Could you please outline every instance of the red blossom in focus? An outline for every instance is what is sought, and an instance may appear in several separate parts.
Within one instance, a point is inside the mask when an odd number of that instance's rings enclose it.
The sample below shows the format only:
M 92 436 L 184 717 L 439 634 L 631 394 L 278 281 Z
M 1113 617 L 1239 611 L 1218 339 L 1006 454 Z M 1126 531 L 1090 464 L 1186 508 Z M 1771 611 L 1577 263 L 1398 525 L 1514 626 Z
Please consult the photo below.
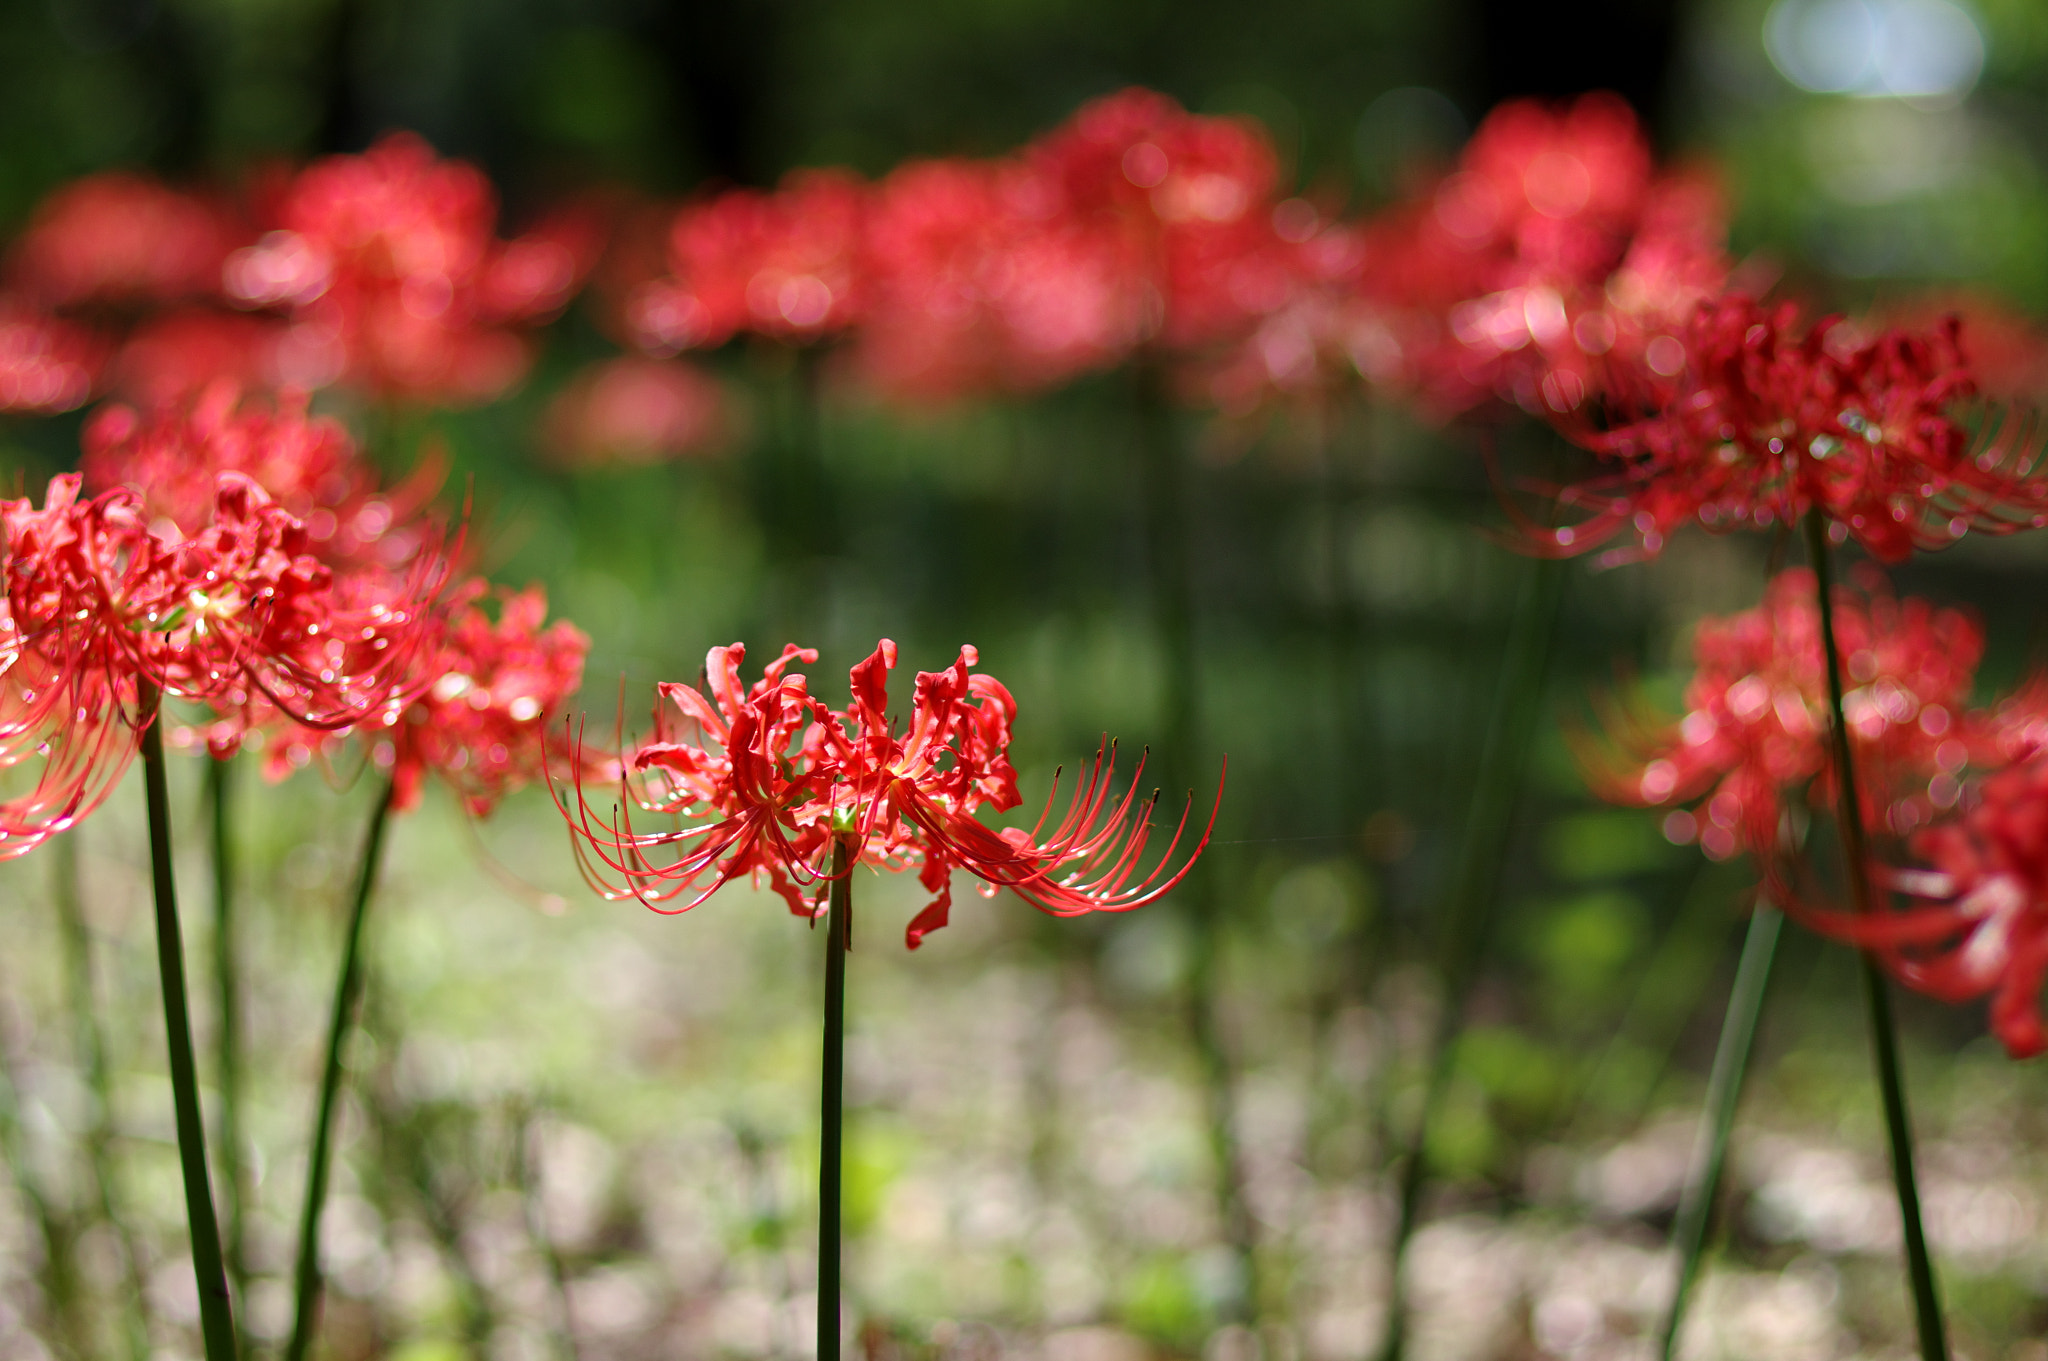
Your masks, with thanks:
M 628 302 L 628 325 L 642 347 L 659 354 L 718 346 L 743 330 L 790 342 L 812 341 L 841 331 L 860 317 L 862 281 L 857 267 L 867 190 L 851 173 L 834 170 L 792 171 L 774 193 L 738 188 L 685 207 L 673 220 L 668 239 L 668 276 L 640 287 Z
M 1723 288 L 1727 275 L 1724 210 L 1717 189 L 1696 174 L 1655 175 L 1647 141 L 1629 106 L 1611 94 L 1590 94 L 1561 108 L 1523 100 L 1500 106 L 1481 124 L 1452 173 L 1419 197 L 1366 225 L 1369 260 L 1349 341 L 1358 370 L 1372 381 L 1413 391 L 1435 413 L 1452 415 L 1490 398 L 1553 414 L 1575 411 L 1612 381 L 1614 369 L 1646 366 L 1674 374 L 1684 361 L 1678 338 L 1695 305 Z
M 166 521 L 151 523 L 135 493 L 124 487 L 81 501 L 77 474 L 54 478 L 42 509 L 23 499 L 0 503 L 6 538 L 6 618 L 0 621 L 0 768 L 34 762 L 35 787 L 0 804 L 0 859 L 19 854 L 69 826 L 103 800 L 135 752 L 133 732 L 156 716 L 145 708 L 157 693 L 206 705 L 232 724 L 248 713 L 276 711 L 309 726 L 328 728 L 395 719 L 416 686 L 414 663 L 436 628 L 431 604 L 441 579 L 430 564 L 374 599 L 338 590 L 333 573 L 308 554 L 304 526 L 245 476 L 229 472 L 218 479 L 213 513 L 203 528 L 184 536 Z
M 50 194 L 38 207 L 9 255 L 8 274 L 18 288 L 44 306 L 155 306 L 220 295 L 222 263 L 241 235 L 236 225 L 216 206 L 143 175 L 117 171 L 83 177 Z
M 88 329 L 0 294 L 0 412 L 49 414 L 76 409 L 87 401 L 104 360 L 104 345 Z
M 1652 556 L 1675 529 L 1695 519 L 1710 528 L 1788 524 L 1816 508 L 1882 561 L 1903 561 L 1915 548 L 1939 548 L 1974 528 L 1997 533 L 2048 523 L 2048 485 L 2023 422 L 2008 422 L 1980 441 L 1955 419 L 1951 408 L 1976 392 L 1953 322 L 1926 333 L 1889 330 L 1861 343 L 1837 334 L 1836 318 L 1801 330 L 1794 306 L 1766 307 L 1739 296 L 1700 307 L 1686 336 L 1682 363 L 1666 374 L 1648 369 L 1611 402 L 1618 418 L 1604 428 L 1581 427 L 1573 433 L 1601 459 L 1602 471 L 1557 493 L 1558 505 L 1586 516 L 1559 529 L 1527 527 L 1527 542 L 1539 553 L 1578 553 L 1627 533 L 1635 542 L 1603 556 L 1610 562 Z
M 274 211 L 275 229 L 228 258 L 224 275 L 227 295 L 244 308 L 280 308 L 292 321 L 292 335 L 280 351 L 283 382 L 313 389 L 344 378 L 381 397 L 447 401 L 484 401 L 500 394 L 524 376 L 530 354 L 517 329 L 547 319 L 566 305 L 589 266 L 596 242 L 588 221 L 572 213 L 510 242 L 495 239 L 496 197 L 485 175 L 465 162 L 439 159 L 422 139 L 393 133 L 360 155 L 327 157 L 299 172 L 284 189 Z
M 1678 843 L 1696 840 L 1714 860 L 1746 850 L 1776 874 L 1787 793 L 1812 786 L 1811 801 L 1831 805 L 1835 799 L 1827 724 L 1828 700 L 1813 575 L 1794 568 L 1773 579 L 1760 606 L 1733 616 L 1701 620 L 1693 640 L 1695 671 L 1684 692 L 1685 714 L 1675 723 L 1619 712 L 1612 716 L 1606 742 L 1587 745 L 1580 754 L 1596 793 L 1615 802 L 1648 807 L 1683 805 L 1665 819 L 1665 834 Z M 1837 587 L 1834 620 L 1847 689 L 1844 702 L 1867 824 L 1903 837 L 1957 801 L 1959 774 L 1970 752 L 1966 707 L 1983 643 L 1981 628 L 1966 615 L 1912 598 L 1900 601 L 1875 585 L 1868 593 Z
M 718 380 L 698 367 L 679 361 L 626 356 L 589 365 L 551 401 L 543 426 L 545 444 L 557 461 L 573 466 L 649 463 L 708 452 L 722 444 L 730 424 L 727 398 Z
M 887 683 L 897 650 L 887 639 L 850 673 L 851 701 L 843 712 L 822 706 L 789 666 L 815 660 L 816 652 L 789 647 L 751 687 L 738 679 L 743 647 L 713 648 L 707 659 L 704 688 L 665 683 L 653 738 L 622 759 L 622 800 L 609 817 L 592 810 L 579 780 L 573 805 L 557 791 L 580 860 L 594 885 L 611 896 L 635 895 L 650 906 L 688 897 L 675 911 L 687 911 L 736 878 L 764 880 L 801 916 L 815 917 L 837 844 L 850 848 L 849 866 L 916 870 L 932 900 L 907 927 L 910 948 L 948 921 L 951 871 L 964 868 L 994 891 L 1006 886 L 1043 910 L 1058 916 L 1133 909 L 1172 890 L 1208 842 L 1209 828 L 1176 870 L 1172 865 L 1187 825 L 1185 814 L 1157 864 L 1141 873 L 1153 801 L 1139 801 L 1134 788 L 1112 799 L 1113 755 L 1101 752 L 1061 820 L 1048 828 L 1053 798 L 1034 829 L 991 830 L 977 819 L 978 810 L 1008 811 L 1020 802 L 1007 751 L 1016 705 L 1002 683 L 971 669 L 978 658 L 968 647 L 947 670 L 917 675 L 908 725 L 900 731 L 888 715 Z M 659 831 L 635 830 L 634 809 L 670 823 Z

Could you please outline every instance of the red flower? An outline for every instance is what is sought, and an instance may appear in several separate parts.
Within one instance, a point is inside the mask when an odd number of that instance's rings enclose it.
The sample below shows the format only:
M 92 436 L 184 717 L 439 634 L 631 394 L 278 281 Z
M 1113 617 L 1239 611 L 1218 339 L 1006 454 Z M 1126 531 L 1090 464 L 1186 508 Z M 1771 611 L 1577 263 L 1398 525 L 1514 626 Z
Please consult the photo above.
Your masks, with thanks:
M 622 763 L 642 780 L 624 803 L 682 821 L 672 830 L 636 834 L 627 805 L 610 821 L 592 813 L 579 787 L 575 810 L 560 800 L 586 871 L 608 895 L 635 895 L 651 905 L 691 893 L 685 911 L 743 874 L 764 876 L 799 915 L 816 916 L 818 904 L 803 893 L 828 878 L 834 845 L 850 847 L 850 865 L 917 870 L 933 900 L 910 922 L 905 941 L 913 948 L 948 919 L 951 871 L 964 868 L 994 891 L 1004 886 L 1053 915 L 1129 910 L 1171 891 L 1207 844 L 1209 829 L 1177 869 L 1172 868 L 1187 818 L 1153 869 L 1141 873 L 1153 801 L 1110 797 L 1113 757 L 1102 752 L 1058 825 L 1047 827 L 1052 802 L 1034 829 L 991 830 L 975 816 L 984 807 L 1005 812 L 1020 802 L 1007 750 L 1016 705 L 1000 682 L 971 670 L 977 658 L 970 647 L 945 671 L 917 675 L 910 722 L 900 737 L 887 714 L 887 677 L 895 662 L 895 645 L 886 640 L 850 673 L 851 701 L 844 712 L 824 708 L 786 667 L 817 655 L 791 646 L 755 685 L 743 690 L 736 677 L 741 647 L 713 649 L 705 668 L 711 700 L 691 686 L 663 685 L 662 693 L 694 731 L 658 722 L 657 735 Z
M 307 553 L 304 526 L 244 476 L 221 475 L 211 522 L 187 537 L 166 522 L 151 526 L 135 493 L 121 488 L 81 502 L 77 475 L 56 477 L 40 511 L 24 499 L 0 503 L 6 538 L 7 615 L 0 628 L 8 663 L 0 672 L 0 765 L 42 762 L 34 791 L 0 804 L 0 858 L 25 852 L 97 806 L 135 753 L 132 730 L 156 717 L 142 708 L 149 690 L 207 705 L 228 720 L 273 708 L 310 727 L 340 727 L 375 718 L 392 723 L 414 687 L 413 664 L 434 629 L 430 600 L 441 584 L 434 564 L 425 564 L 397 589 L 371 599 L 337 592 L 332 574 Z
M 64 307 L 86 304 L 153 305 L 217 296 L 221 288 L 221 268 L 239 233 L 234 223 L 215 206 L 142 175 L 116 171 L 81 177 L 42 200 L 11 252 L 8 270 L 18 285 L 45 306 Z
M 774 194 L 742 188 L 684 208 L 671 225 L 668 248 L 669 277 L 642 286 L 628 304 L 629 323 L 641 345 L 657 354 L 718 346 L 742 330 L 801 343 L 834 334 L 857 320 L 862 303 L 858 259 L 867 191 L 851 173 L 834 170 L 791 171 Z
M 1950 409 L 1975 392 L 1953 322 L 1927 334 L 1888 330 L 1867 341 L 1837 343 L 1835 318 L 1800 332 L 1792 305 L 1770 308 L 1731 296 L 1698 310 L 1672 377 L 1645 370 L 1616 406 L 1644 413 L 1603 430 L 1581 429 L 1576 435 L 1611 468 L 1559 493 L 1559 504 L 1592 512 L 1578 523 L 1554 530 L 1527 527 L 1536 551 L 1575 554 L 1631 531 L 1636 543 L 1605 555 L 1616 561 L 1655 555 L 1671 532 L 1695 518 L 1710 528 L 1789 523 L 1816 508 L 1882 561 L 1903 561 L 1914 549 L 1944 546 L 1974 528 L 1998 533 L 2048 522 L 2048 479 L 2038 474 L 2031 441 L 2010 422 L 1987 441 L 1974 441 Z
M 398 723 L 372 725 L 366 733 L 375 763 L 391 772 L 394 811 L 407 811 L 418 806 L 427 776 L 436 774 L 455 790 L 472 816 L 485 817 L 507 793 L 540 778 L 549 755 L 545 734 L 564 701 L 580 686 L 588 637 L 566 620 L 545 627 L 546 595 L 538 585 L 521 592 L 494 590 L 474 579 L 452 593 L 439 642 L 418 662 L 418 673 L 431 682 L 411 700 Z M 265 774 L 276 780 L 309 763 L 317 753 L 340 744 L 348 733 L 289 727 L 269 740 Z M 479 603 L 488 596 L 498 603 L 495 622 Z
M 1584 762 L 1597 792 L 1613 801 L 1641 806 L 1687 805 L 1665 819 L 1666 834 L 1677 843 L 1697 839 L 1710 858 L 1724 859 L 1743 849 L 1773 867 L 1778 856 L 1785 795 L 1811 783 L 1818 802 L 1835 800 L 1827 731 L 1827 693 L 1813 576 L 1794 568 L 1773 579 L 1760 606 L 1727 618 L 1702 620 L 1693 639 L 1695 672 L 1685 691 L 1686 714 L 1675 724 L 1619 715 L 1606 750 L 1587 750 Z M 1867 823 L 1903 836 L 1956 802 L 1956 777 L 1970 750 L 1963 718 L 1983 641 L 1981 629 L 1964 614 L 1911 598 L 1898 601 L 1878 586 L 1864 594 L 1838 586 L 1834 623 L 1848 686 L 1844 700 Z
M 1906 985 L 1941 1000 L 1956 1004 L 1991 995 L 1990 1026 L 2015 1059 L 2048 1052 L 2048 1033 L 2040 1016 L 2040 992 L 2048 974 L 2048 757 L 2037 753 L 1998 769 L 1972 788 L 1967 810 L 1914 836 L 1911 849 L 1928 868 L 1893 871 L 1890 886 L 1908 896 L 1908 908 L 1864 914 L 1805 908 L 1800 918 L 1815 929 L 1872 951 Z
M 727 399 L 718 381 L 698 367 L 679 361 L 626 356 L 591 364 L 568 383 L 549 406 L 544 425 L 546 447 L 557 461 L 574 466 L 647 463 L 707 453 L 722 443 L 730 423 Z
M 1529 100 L 1501 105 L 1479 127 L 1454 172 L 1421 197 L 1366 226 L 1369 259 L 1350 347 L 1361 372 L 1374 381 L 1413 389 L 1429 409 L 1448 416 L 1489 398 L 1512 402 L 1531 412 L 1569 413 L 1606 387 L 1616 366 L 1664 363 L 1695 304 L 1722 288 L 1728 267 L 1721 247 L 1726 225 L 1718 193 L 1698 176 L 1654 176 L 1647 140 L 1626 104 L 1610 94 L 1590 94 L 1557 109 Z
M 1024 162 L 947 160 L 907 162 L 876 187 L 868 216 L 863 269 L 868 284 L 858 360 L 868 380 L 893 397 L 932 400 L 970 394 L 1035 391 L 1120 361 L 1145 336 L 1151 321 L 1140 281 L 1141 260 L 1122 236 L 1093 230 L 1061 210 L 1062 196 L 1042 167 Z
M 197 534 L 214 510 L 220 473 L 244 474 L 302 524 L 308 551 L 334 570 L 401 571 L 432 546 L 434 535 L 416 517 L 439 477 L 432 466 L 390 493 L 381 491 L 342 425 L 330 418 L 310 417 L 304 395 L 287 395 L 272 409 L 240 402 L 233 383 L 216 381 L 186 407 L 161 409 L 146 417 L 127 406 L 110 405 L 95 413 L 84 429 L 81 467 L 86 486 L 96 491 L 124 486 L 133 490 L 150 516 L 168 519 L 180 534 Z
M 437 400 L 486 400 L 503 392 L 524 374 L 530 355 L 514 328 L 545 320 L 567 303 L 587 268 L 593 239 L 580 218 L 562 218 L 510 243 L 495 240 L 496 197 L 482 172 L 463 162 L 438 159 L 424 140 L 394 133 L 360 155 L 327 157 L 300 172 L 285 189 L 276 210 L 277 229 L 231 256 L 225 266 L 226 291 L 240 306 L 284 309 L 295 325 L 282 359 L 285 382 L 317 388 L 345 377 L 379 396 Z

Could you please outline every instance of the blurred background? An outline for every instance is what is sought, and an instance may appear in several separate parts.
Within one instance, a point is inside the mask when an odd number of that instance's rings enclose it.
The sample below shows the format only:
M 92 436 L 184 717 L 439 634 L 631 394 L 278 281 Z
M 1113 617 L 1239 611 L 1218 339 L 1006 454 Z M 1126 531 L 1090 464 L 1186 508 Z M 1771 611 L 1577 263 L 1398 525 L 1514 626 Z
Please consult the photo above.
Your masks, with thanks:
M 573 469 L 548 453 L 546 412 L 585 363 L 617 352 L 591 301 L 553 322 L 525 385 L 488 406 L 392 415 L 333 402 L 394 468 L 443 449 L 493 578 L 538 583 L 593 640 L 581 705 L 596 732 L 735 638 L 768 655 L 799 628 L 821 693 L 886 634 L 911 668 L 938 669 L 967 641 L 1015 693 L 1027 806 L 1107 732 L 1165 753 L 1170 799 L 1231 772 L 1198 912 L 1183 894 L 1129 917 L 1050 922 L 1014 900 L 971 897 L 915 956 L 898 944 L 915 885 L 866 881 L 851 992 L 849 1289 L 865 1356 L 1066 1360 L 1364 1358 L 1384 1328 L 1395 1162 L 1416 1110 L 1441 991 L 1432 962 L 1511 617 L 1531 569 L 1489 534 L 1503 523 L 1478 447 L 1553 441 L 1534 425 L 1435 428 L 1390 405 L 1353 403 L 1319 436 L 1177 410 L 1195 679 L 1178 691 L 1159 627 L 1140 449 L 1157 435 L 1127 373 L 1088 378 L 1047 396 L 907 412 L 826 382 L 784 348 L 738 342 L 705 358 L 732 412 L 722 440 L 677 462 Z M 1375 0 L 1089 5 L 1060 0 L 741 0 L 719 5 L 493 0 L 10 0 L 0 5 L 0 234 L 12 235 L 52 188 L 111 166 L 226 187 L 405 128 L 484 169 L 501 193 L 503 235 L 576 195 L 631 214 L 815 164 L 880 176 L 907 156 L 999 154 L 1127 84 L 1264 124 L 1292 188 L 1351 213 L 1388 203 L 1413 167 L 1446 161 L 1501 99 L 1614 89 L 1636 107 L 1667 161 L 1713 166 L 1733 201 L 1733 254 L 1818 306 L 1857 310 L 1972 289 L 2022 318 L 2048 305 L 2048 10 L 2030 0 L 1587 0 L 1573 5 Z M 545 791 L 527 791 L 476 827 L 440 792 L 395 830 L 327 1229 L 329 1357 L 790 1357 L 808 1354 L 820 940 L 769 897 L 736 889 L 680 920 L 598 900 L 578 883 Z M 1669 1285 L 1668 1234 L 1741 930 L 1749 871 L 1664 842 L 1654 813 L 1606 808 L 1586 793 L 1564 735 L 1630 673 L 1674 703 L 1689 624 L 1757 601 L 1773 542 L 1686 534 L 1649 566 L 1605 573 L 1571 562 L 1494 929 L 1430 1154 L 1437 1176 L 1412 1253 L 1415 1357 L 1644 1357 Z M 1688 1356 L 1810 1358 L 1901 1356 L 1910 1329 L 1851 954 L 1791 932 L 1780 963 Z M 262 1352 L 288 1328 L 291 1237 L 327 992 L 367 791 L 306 776 L 260 797 L 250 770 L 241 829 L 251 1047 L 248 1329 Z M 2048 1360 L 2048 1177 L 2040 1069 L 2005 1060 L 1978 1013 L 1903 999 L 1930 1220 L 1962 1356 Z M 120 1276 L 76 1156 L 87 1100 L 64 1000 L 54 850 L 0 866 L 10 902 L 0 992 L 12 1189 L 0 1238 L 0 1353 L 55 1356 L 37 1214 L 76 1220 L 88 1279 Z M 154 990 L 138 790 L 74 833 L 113 1069 L 124 1212 L 145 1259 L 154 1354 L 197 1354 Z M 1896 584 L 1979 612 L 1992 639 L 1984 690 L 2009 684 L 2039 647 L 2048 545 L 2038 534 L 1920 557 Z M 80 413 L 0 423 L 0 468 L 28 491 L 77 459 Z M 193 897 L 205 884 L 196 759 L 178 773 Z M 813 505 L 791 505 L 776 460 L 801 445 L 816 459 Z M 1189 1040 L 1190 981 L 1216 998 L 1214 1033 Z

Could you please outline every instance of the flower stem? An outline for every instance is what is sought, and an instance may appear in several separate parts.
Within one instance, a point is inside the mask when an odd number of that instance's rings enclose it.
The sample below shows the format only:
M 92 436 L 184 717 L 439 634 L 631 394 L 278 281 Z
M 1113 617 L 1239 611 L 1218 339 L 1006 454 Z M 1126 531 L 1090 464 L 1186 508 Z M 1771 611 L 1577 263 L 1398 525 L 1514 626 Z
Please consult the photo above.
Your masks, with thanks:
M 174 887 L 167 779 L 163 749 L 159 691 L 145 681 L 140 699 L 140 750 L 144 769 L 154 894 L 156 934 L 177 1134 L 206 1361 L 236 1361 L 237 1349 L 231 1302 L 211 1193 L 186 991 L 183 951 Z
M 214 965 L 216 989 L 216 1062 L 220 1104 L 221 1169 L 226 1213 L 225 1262 L 236 1293 L 246 1298 L 244 1144 L 242 1121 L 242 1056 L 240 1026 L 240 983 L 235 935 L 232 841 L 232 756 L 207 760 L 206 782 L 210 821 L 210 846 L 214 899 Z
M 304 1361 L 310 1350 L 316 1326 L 322 1286 L 318 1257 L 319 1226 L 330 1168 L 334 1115 L 340 1089 L 345 1041 L 362 989 L 361 942 L 365 919 L 381 857 L 381 847 L 393 797 L 393 786 L 388 778 L 381 784 L 366 831 L 333 1001 L 313 1137 L 309 1151 L 295 1275 L 296 1297 L 294 1327 L 284 1355 L 287 1361 Z
M 1713 1062 L 1694 1166 L 1685 1186 L 1673 1232 L 1673 1245 L 1679 1253 L 1679 1272 L 1661 1334 L 1660 1358 L 1672 1361 L 1717 1196 L 1733 1123 L 1783 921 L 1781 910 L 1760 902 L 1752 914 Z
M 120 1251 L 131 1307 L 123 1312 L 131 1361 L 145 1361 L 149 1353 L 150 1316 L 140 1252 L 131 1227 L 120 1210 L 110 1149 L 114 1133 L 112 1080 L 93 982 L 91 934 L 83 912 L 79 868 L 79 828 L 75 828 L 54 843 L 54 890 L 63 942 L 68 1000 L 76 1028 L 74 1041 L 92 1099 L 83 1144 L 93 1179 L 97 1216 L 111 1228 Z
M 1913 1139 L 1897 1050 L 1896 1028 L 1885 977 L 1871 954 L 1861 954 L 1874 1057 L 1889 1140 L 1896 1195 L 1900 1209 L 1908 1274 L 1914 1305 L 1922 1361 L 1947 1361 L 1948 1351 L 1935 1277 L 1921 1217 L 1913 1157 Z M 1866 915 L 1874 910 L 1861 806 L 1844 708 L 1841 664 L 1835 636 L 1827 527 L 1819 511 L 1807 515 L 1805 529 L 1809 559 L 1815 578 L 1828 689 L 1839 804 L 1837 815 L 1853 909 Z
M 847 840 L 836 841 L 828 900 L 821 1108 L 817 1339 L 817 1361 L 838 1361 L 841 1351 L 842 1146 L 846 959 L 851 937 L 851 866 Z
M 1444 994 L 1428 1057 L 1429 1069 L 1423 1104 L 1407 1143 L 1399 1190 L 1398 1213 L 1389 1261 L 1388 1323 L 1380 1354 L 1381 1361 L 1398 1361 L 1405 1349 L 1407 1323 L 1402 1284 L 1405 1253 L 1419 1222 L 1422 1197 L 1428 1181 L 1427 1152 L 1429 1135 L 1451 1081 L 1466 1004 L 1490 939 L 1513 813 L 1539 714 L 1545 674 L 1562 596 L 1563 564 L 1555 559 L 1530 563 L 1513 619 L 1478 764 L 1475 786 L 1457 861 L 1456 878 L 1446 906 L 1440 970 Z

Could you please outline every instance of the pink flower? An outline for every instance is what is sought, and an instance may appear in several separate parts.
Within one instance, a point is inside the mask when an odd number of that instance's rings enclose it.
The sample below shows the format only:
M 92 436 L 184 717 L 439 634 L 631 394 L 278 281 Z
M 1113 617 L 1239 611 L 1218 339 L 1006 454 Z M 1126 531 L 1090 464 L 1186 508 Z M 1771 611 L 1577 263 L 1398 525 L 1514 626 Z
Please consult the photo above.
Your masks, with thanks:
M 104 344 L 89 330 L 30 306 L 18 299 L 0 294 L 0 412 L 49 414 L 76 409 L 87 401 L 104 360 Z

